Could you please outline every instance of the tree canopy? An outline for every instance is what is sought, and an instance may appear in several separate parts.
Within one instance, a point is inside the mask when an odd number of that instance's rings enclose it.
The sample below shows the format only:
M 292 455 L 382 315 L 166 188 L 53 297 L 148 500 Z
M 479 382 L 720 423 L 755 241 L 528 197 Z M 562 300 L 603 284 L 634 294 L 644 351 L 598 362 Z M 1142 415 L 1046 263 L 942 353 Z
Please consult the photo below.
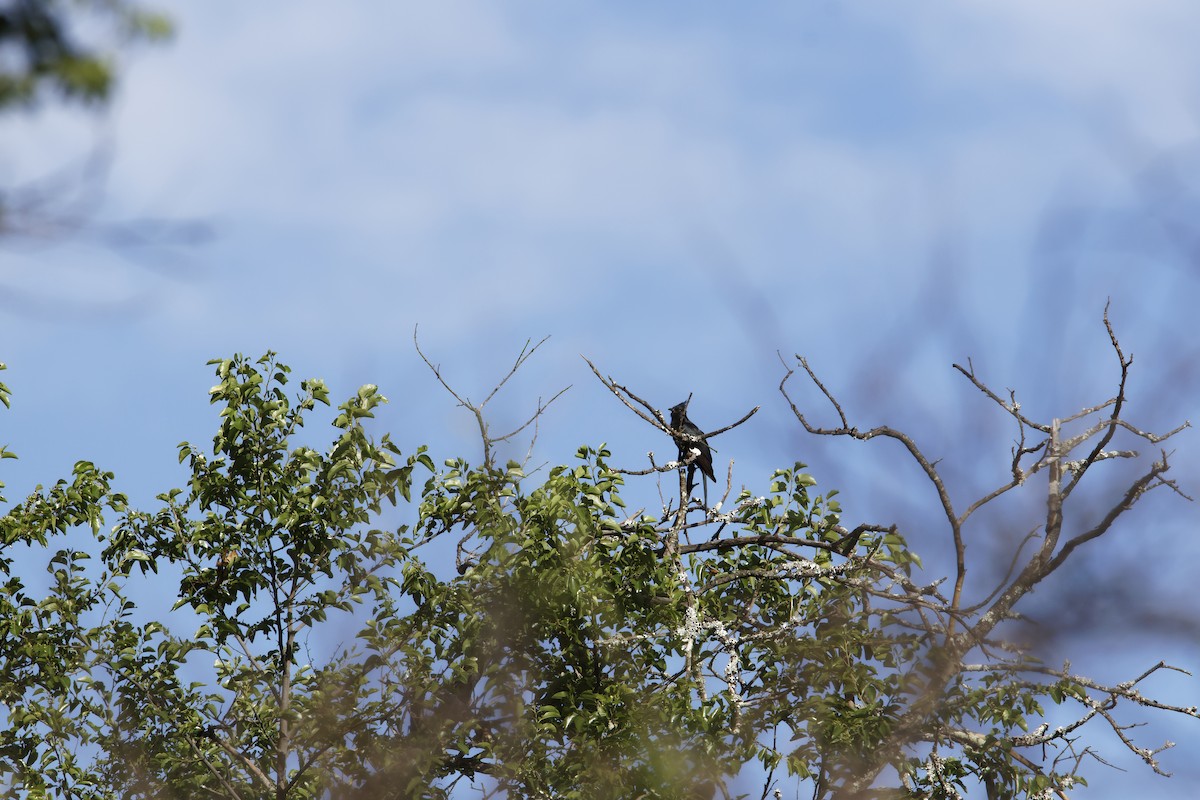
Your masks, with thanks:
M 908 436 L 887 427 L 859 431 L 802 358 L 797 362 L 833 407 L 838 426 L 819 428 L 793 403 L 797 423 L 814 435 L 897 439 L 936 488 L 961 569 L 947 583 L 922 579 L 921 562 L 893 523 L 845 526 L 838 496 L 796 462 L 774 471 L 760 493 L 725 480 L 712 505 L 691 497 L 685 476 L 699 450 L 657 408 L 594 367 L 596 377 L 632 412 L 679 443 L 682 460 L 633 469 L 603 444 L 582 445 L 568 462 L 529 475 L 521 462 L 496 463 L 493 436 L 480 405 L 458 398 L 479 420 L 485 453 L 481 463 L 400 450 L 388 434 L 376 439 L 364 424 L 386 398 L 369 384 L 335 407 L 322 380 L 303 380 L 293 394 L 289 368 L 272 354 L 214 360 L 217 430 L 210 446 L 183 442 L 176 456 L 189 475 L 184 486 L 164 487 L 152 508 L 136 509 L 103 467 L 79 461 L 70 477 L 39 489 L 0 518 L 0 616 L 7 621 L 0 643 L 0 774 L 9 796 L 80 798 L 382 798 L 486 796 L 610 798 L 706 798 L 732 796 L 735 776 L 753 774 L 763 797 L 794 780 L 815 798 L 952 797 L 981 788 L 988 797 L 1065 797 L 1096 766 L 1090 730 L 1106 725 L 1154 771 L 1159 758 L 1113 716 L 1119 704 L 1200 718 L 1197 711 L 1143 695 L 1138 684 L 1166 663 L 1112 686 L 1040 661 L 1010 633 L 1023 596 L 1068 565 L 1074 550 L 1106 535 L 1147 490 L 1173 490 L 1166 454 L 1151 459 L 1121 497 L 1081 524 L 1070 497 L 1080 482 L 1112 459 L 1143 461 L 1114 438 L 1156 443 L 1169 436 L 1142 432 L 1122 417 L 1129 362 L 1111 336 L 1121 369 L 1116 397 L 1081 412 L 1043 423 L 991 391 L 972 369 L 962 371 L 1018 428 L 1009 480 L 962 511 L 951 502 L 945 477 Z M 1047 521 L 1028 535 L 1008 574 L 985 601 L 968 605 L 962 559 L 973 514 L 996 497 L 1018 490 L 1046 493 Z M 621 494 L 649 482 L 659 486 L 662 508 L 630 512 Z M 26 577 L 30 554 L 43 554 L 50 582 L 43 590 Z M 313 421 L 325 417 L 327 440 L 313 440 Z M 1053 706 L 1073 721 L 1050 725 Z

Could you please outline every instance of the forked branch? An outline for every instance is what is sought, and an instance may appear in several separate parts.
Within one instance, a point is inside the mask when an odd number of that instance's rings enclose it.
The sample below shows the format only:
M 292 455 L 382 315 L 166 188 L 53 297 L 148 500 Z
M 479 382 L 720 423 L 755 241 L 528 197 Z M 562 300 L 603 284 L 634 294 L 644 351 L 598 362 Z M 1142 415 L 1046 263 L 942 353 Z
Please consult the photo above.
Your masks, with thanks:
M 521 367 L 550 337 L 546 337 L 531 346 L 532 339 L 527 340 L 510 369 L 491 390 L 482 402 L 476 403 L 455 390 L 442 375 L 440 365 L 433 363 L 421 349 L 418 339 L 418 328 L 414 325 L 413 342 L 417 353 L 434 374 L 440 384 L 465 408 L 472 413 L 478 426 L 483 446 L 484 464 L 489 467 L 495 467 L 493 451 L 496 445 L 511 440 L 533 424 L 534 430 L 526 456 L 526 462 L 530 458 L 537 439 L 539 420 L 553 402 L 570 389 L 570 385 L 561 389 L 545 402 L 539 397 L 535 411 L 516 428 L 502 435 L 493 435 L 484 413 L 486 406 Z
M 586 356 L 581 356 L 601 383 L 627 408 L 648 423 L 674 439 L 689 438 L 690 434 L 672 428 L 663 413 L 624 385 L 619 384 L 610 376 L 605 376 Z M 653 453 L 650 454 L 651 468 L 643 470 L 617 470 L 623 474 L 636 475 L 644 475 L 656 472 L 668 472 L 691 464 L 698 455 L 694 452 L 681 461 L 672 461 L 660 466 L 653 463 Z M 720 428 L 702 434 L 699 438 L 707 441 L 743 424 L 760 410 L 760 406 L 755 406 L 738 420 Z
M 982 734 L 948 729 L 937 721 L 942 699 L 958 675 L 983 669 L 1003 669 L 1003 660 L 979 667 L 965 666 L 962 659 L 970 652 L 1022 652 L 1021 648 L 990 637 L 1000 622 L 1015 616 L 1017 603 L 1033 588 L 1063 566 L 1077 549 L 1113 530 L 1117 521 L 1153 488 L 1164 487 L 1191 500 L 1166 474 L 1169 468 L 1167 451 L 1126 487 L 1098 521 L 1073 532 L 1074 513 L 1068 499 L 1090 469 L 1100 462 L 1140 458 L 1136 449 L 1111 447 L 1118 430 L 1155 445 L 1190 427 L 1187 421 L 1163 435 L 1142 430 L 1122 418 L 1132 357 L 1125 354 L 1110 323 L 1106 305 L 1103 322 L 1119 367 L 1116 396 L 1066 417 L 1043 422 L 1026 415 L 1010 389 L 1007 400 L 977 375 L 973 364 L 953 367 L 1015 421 L 1018 430 L 1006 481 L 969 504 L 961 514 L 957 513 L 936 461 L 924 455 L 911 436 L 884 425 L 863 431 L 852 425 L 840 402 L 817 376 L 803 356 L 795 360 L 837 415 L 837 427 L 812 425 L 788 393 L 786 384 L 795 371 L 784 362 L 785 374 L 778 387 L 798 421 L 810 434 L 867 440 L 883 436 L 900 442 L 934 487 L 954 543 L 957 575 L 953 597 L 942 609 L 926 605 L 923 609 L 940 613 L 941 644 L 914 677 L 914 690 L 889 739 L 875 751 L 837 797 L 862 797 L 885 767 L 910 746 L 932 734 L 970 746 Z M 1045 514 L 1040 545 L 1022 557 L 1024 546 L 1037 538 L 1037 529 L 1025 535 L 1003 579 L 980 603 L 963 608 L 968 546 L 963 527 L 975 512 L 1016 488 L 1027 485 L 1029 477 L 1044 470 L 1048 473 Z M 1108 712 L 1121 699 L 1197 717 L 1196 710 L 1147 700 L 1131 688 L 1145 676 L 1110 688 L 1072 676 L 1071 681 L 1108 696 L 1102 700 L 1086 700 L 1086 715 L 1074 726 L 1047 734 L 1043 732 L 1013 739 L 1007 747 L 1026 747 L 1066 740 L 1072 729 L 1097 716 L 1107 720 L 1124 745 L 1160 773 L 1157 752 L 1137 746 Z M 1066 427 L 1078 428 L 1077 422 L 1085 425 L 1082 431 L 1067 434 Z M 1025 669 L 1030 662 L 1019 657 L 1015 663 Z M 1150 671 L 1172 668 L 1162 663 Z M 1030 431 L 1042 435 L 1029 442 Z M 1105 411 L 1103 418 L 1086 421 Z

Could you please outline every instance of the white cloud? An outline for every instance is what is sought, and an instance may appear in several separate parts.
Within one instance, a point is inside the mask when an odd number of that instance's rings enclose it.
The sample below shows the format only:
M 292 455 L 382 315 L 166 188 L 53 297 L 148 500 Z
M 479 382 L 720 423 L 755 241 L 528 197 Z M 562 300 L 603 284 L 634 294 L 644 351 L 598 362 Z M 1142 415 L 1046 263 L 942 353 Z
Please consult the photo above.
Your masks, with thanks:
M 689 275 L 698 230 L 710 226 L 751 270 L 790 297 L 819 271 L 879 273 L 861 287 L 866 303 L 884 304 L 926 269 L 928 250 L 941 229 L 960 224 L 988 244 L 983 259 L 1008 257 L 1062 178 L 1112 170 L 1090 124 L 1100 97 L 1116 97 L 1161 135 L 1181 135 L 1197 58 L 1177 33 L 1192 13 L 1179 3 L 1039 4 L 1023 2 L 935 3 L 913 9 L 873 3 L 827 16 L 763 10 L 760 17 L 695 16 L 675 25 L 602 6 L 571 16 L 522 16 L 515 7 L 467 3 L 323 3 L 171 4 L 180 18 L 180 39 L 134 64 L 121 106 L 112 198 L 120 213 L 225 218 L 230 253 L 271 280 L 280 264 L 313 276 L 335 267 L 340 274 L 311 305 L 349 304 L 425 315 L 454 298 L 446 317 L 467 319 L 507 294 L 502 312 L 529 318 L 568 313 L 562 296 L 579 290 L 593 308 L 622 308 L 621 292 Z M 364 295 L 355 282 L 370 280 L 376 291 Z M 601 267 L 610 283 L 589 283 Z M 230 303 L 214 289 L 210 303 Z

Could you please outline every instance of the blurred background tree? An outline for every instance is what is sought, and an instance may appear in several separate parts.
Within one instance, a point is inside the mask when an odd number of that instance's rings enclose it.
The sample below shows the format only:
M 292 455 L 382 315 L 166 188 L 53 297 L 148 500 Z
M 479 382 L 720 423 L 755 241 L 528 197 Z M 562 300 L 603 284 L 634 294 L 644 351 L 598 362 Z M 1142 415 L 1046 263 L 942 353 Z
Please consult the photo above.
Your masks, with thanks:
M 0 110 L 7 111 L 29 107 L 40 102 L 61 101 L 101 105 L 109 100 L 119 69 L 120 49 L 140 41 L 164 40 L 171 34 L 171 23 L 161 14 L 125 0 L 10 0 L 0 11 Z
M 80 111 L 102 124 L 94 130 L 89 151 L 79 160 L 62 165 L 51 172 L 7 186 L 0 186 L 0 237 L 54 242 L 88 228 L 97 211 L 112 158 L 112 146 L 102 122 L 119 84 L 123 64 L 138 45 L 167 41 L 174 31 L 168 16 L 144 5 L 126 0 L 11 0 L 0 7 L 0 124 L 16 115 L 36 116 L 53 109 Z M 142 239 L 175 240 L 196 238 L 195 226 L 138 220 L 102 226 L 96 231 L 104 242 L 117 248 L 141 243 Z

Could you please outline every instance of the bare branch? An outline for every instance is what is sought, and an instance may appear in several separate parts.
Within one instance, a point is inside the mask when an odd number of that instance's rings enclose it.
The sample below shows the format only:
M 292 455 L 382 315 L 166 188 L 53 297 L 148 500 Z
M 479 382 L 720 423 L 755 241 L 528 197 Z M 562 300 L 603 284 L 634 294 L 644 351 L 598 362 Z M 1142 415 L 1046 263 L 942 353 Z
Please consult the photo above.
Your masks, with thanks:
M 779 388 L 797 419 L 810 434 L 832 436 L 845 436 L 864 441 L 881 436 L 893 439 L 901 443 L 921 468 L 935 488 L 944 514 L 950 526 L 956 557 L 956 578 L 953 602 L 956 607 L 959 603 L 965 578 L 965 546 L 962 536 L 961 522 L 957 516 L 947 489 L 933 462 L 928 459 L 909 435 L 887 426 L 880 426 L 864 432 L 850 426 L 839 402 L 817 377 L 805 359 L 797 354 L 796 358 L 809 377 L 835 409 L 841 422 L 841 427 L 833 429 L 818 428 L 810 425 L 787 393 L 785 384 L 794 371 L 789 368 L 781 381 Z
M 1108 312 L 1111 301 L 1107 301 L 1105 307 L 1103 317 L 1104 324 L 1109 336 L 1110 342 L 1117 357 L 1120 370 L 1120 376 L 1117 393 L 1110 419 L 1115 423 L 1119 419 L 1125 400 L 1125 392 L 1129 368 L 1133 362 L 1132 356 L 1126 358 L 1121 348 L 1108 317 Z M 1116 430 L 1111 425 L 1106 428 L 1104 435 L 1084 461 L 1073 473 L 1073 478 L 1063 490 L 1063 500 L 1068 497 L 1088 470 L 1111 440 Z
M 1118 428 L 1148 442 L 1158 443 L 1190 426 L 1187 421 L 1164 435 L 1140 430 L 1121 418 L 1125 405 L 1128 375 L 1133 360 L 1122 351 L 1105 309 L 1104 324 L 1121 369 L 1116 397 L 1045 425 L 1023 414 L 1012 390 L 1007 401 L 978 378 L 973 365 L 953 367 L 1016 421 L 1018 430 L 1006 481 L 972 502 L 961 516 L 957 516 L 935 461 L 929 461 L 911 437 L 884 425 L 864 431 L 852 426 L 840 402 L 800 355 L 796 361 L 834 410 L 840 423 L 836 428 L 811 424 L 792 400 L 785 385 L 795 371 L 788 366 L 778 388 L 801 425 L 811 434 L 866 440 L 881 436 L 899 441 L 925 473 L 937 493 L 955 543 L 957 580 L 950 602 L 939 607 L 920 600 L 918 587 L 896 580 L 896 591 L 868 588 L 869 596 L 884 598 L 916 614 L 910 620 L 898 619 L 896 624 L 918 631 L 924 629 L 929 642 L 939 641 L 889 739 L 859 768 L 838 797 L 859 797 L 871 787 L 881 770 L 909 745 L 927 735 L 936 744 L 940 737 L 975 747 L 985 739 L 979 734 L 950 730 L 936 722 L 944 693 L 956 676 L 972 670 L 961 663 L 964 655 L 975 648 L 994 661 L 981 668 L 994 671 L 1010 668 L 1019 673 L 1030 663 L 1020 647 L 989 636 L 1000 622 L 1018 617 L 1015 607 L 1021 598 L 1060 567 L 1080 545 L 1104 535 L 1148 491 L 1162 485 L 1190 500 L 1177 484 L 1164 476 L 1169 469 L 1167 452 L 1125 490 L 1100 522 L 1064 541 L 1067 498 L 1093 464 L 1105 460 L 1139 458 L 1137 451 L 1110 447 Z M 984 600 L 968 608 L 961 608 L 965 573 L 964 525 L 974 513 L 1000 497 L 1028 483 L 1029 476 L 1048 470 L 1047 504 L 1042 543 L 1030 557 L 1021 554 L 1040 532 L 1036 528 L 1025 535 L 1016 549 L 1003 579 Z M 1091 751 L 1075 752 L 1071 732 L 1096 716 L 1105 719 L 1127 747 L 1160 773 L 1155 751 L 1137 747 L 1108 711 L 1121 699 L 1196 717 L 1196 710 L 1148 701 L 1130 688 L 1136 681 L 1113 688 L 1077 680 L 1079 684 L 1108 694 L 1103 701 L 1088 701 L 1086 711 L 1076 723 L 1049 732 L 1047 727 L 1012 740 L 1012 747 L 1034 747 L 1054 741 L 1077 762 Z M 1107 411 L 1104 419 L 1090 423 L 1083 432 L 1067 436 L 1063 426 Z M 1007 756 L 1037 774 L 1038 766 L 1012 749 Z M 1044 440 L 1026 441 L 1030 429 L 1046 434 Z M 1072 460 L 1072 452 L 1086 444 L 1085 456 Z
M 508 373 L 498 382 L 480 405 L 480 409 L 485 406 L 520 368 L 550 337 L 546 336 L 531 348 L 530 346 L 531 338 L 527 340 L 521 351 L 518 355 Z M 414 340 L 416 331 L 414 326 Z
M 625 387 L 615 383 L 614 379 L 604 376 L 592 362 L 586 357 L 581 355 L 598 379 L 628 408 L 644 420 L 665 433 L 670 434 L 671 430 L 665 418 L 657 409 Z M 634 407 L 626 398 L 627 397 L 635 401 L 648 411 L 649 415 Z
M 484 450 L 484 464 L 490 467 L 494 466 L 493 448 L 499 443 L 507 441 L 523 432 L 531 424 L 535 424 L 535 432 L 526 455 L 526 463 L 532 456 L 532 450 L 537 437 L 537 422 L 550 406 L 569 389 L 570 385 L 560 390 L 544 403 L 539 398 L 536 409 L 527 420 L 509 433 L 499 436 L 493 436 L 490 432 L 490 427 L 484 415 L 484 409 L 500 390 L 521 367 L 550 337 L 545 337 L 536 344 L 531 346 L 531 339 L 527 340 L 510 369 L 491 390 L 485 399 L 480 403 L 476 404 L 453 389 L 441 373 L 440 366 L 433 363 L 420 348 L 418 337 L 418 327 L 414 325 L 413 338 L 414 346 L 418 354 L 444 388 L 457 400 L 460 405 L 472 413 L 478 426 Z
M 744 423 L 760 410 L 761 406 L 756 406 L 735 422 L 710 432 L 705 433 L 701 438 L 705 440 L 712 438 L 739 426 Z
M 741 536 L 688 545 L 684 545 L 680 547 L 681 554 L 715 551 L 733 550 L 750 545 L 761 545 L 776 544 L 819 549 L 838 554 L 837 544 L 810 539 L 775 534 L 759 534 L 761 535 Z
M 543 403 L 541 397 L 538 398 L 537 407 L 535 411 L 527 420 L 518 427 L 510 432 L 501 436 L 495 437 L 491 440 L 495 443 L 506 441 L 519 434 L 523 431 L 531 424 L 535 424 L 535 431 L 534 440 L 536 440 L 536 430 L 537 422 L 540 418 L 550 406 L 554 402 L 573 386 L 569 385 L 560 390 L 547 401 Z
M 1070 539 L 1047 566 L 1047 572 L 1051 572 L 1059 567 L 1077 547 L 1101 536 L 1108 531 L 1119 516 L 1132 508 L 1141 496 L 1156 485 L 1170 485 L 1165 482 L 1157 482 L 1158 478 L 1169 469 L 1165 450 L 1161 460 L 1154 462 L 1150 470 L 1132 484 L 1118 503 L 1111 507 L 1106 515 L 1096 526 Z
M 968 358 L 968 367 L 965 368 L 958 364 L 953 364 L 952 367 L 957 370 L 970 380 L 972 384 L 1018 421 L 1021 425 L 1039 430 L 1045 433 L 1050 433 L 1049 426 L 1034 422 L 1020 413 L 1020 404 L 1016 402 L 1014 397 L 1010 394 L 1010 401 L 1006 402 L 976 376 L 972 361 Z

